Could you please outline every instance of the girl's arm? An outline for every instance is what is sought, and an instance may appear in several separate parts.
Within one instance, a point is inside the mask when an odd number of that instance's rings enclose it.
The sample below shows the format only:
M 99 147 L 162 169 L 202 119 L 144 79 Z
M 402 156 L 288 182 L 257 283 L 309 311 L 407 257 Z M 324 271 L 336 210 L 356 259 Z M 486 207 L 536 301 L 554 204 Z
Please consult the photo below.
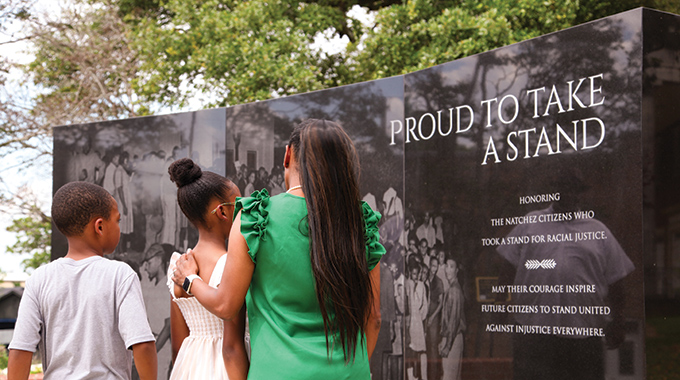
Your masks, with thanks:
M 224 321 L 224 336 L 223 341 L 222 354 L 228 376 L 230 380 L 246 380 L 249 368 L 249 361 L 245 345 L 245 329 L 246 309 L 245 303 L 237 315 L 234 319 Z
M 176 302 L 171 300 L 171 313 L 170 317 L 171 321 L 171 340 L 172 358 L 172 362 L 174 363 L 180 348 L 185 338 L 188 337 L 190 332 L 188 327 L 179 307 Z
M 381 325 L 380 298 L 380 264 L 378 263 L 369 273 L 372 291 L 372 303 L 365 327 L 364 326 L 366 337 L 366 342 L 368 357 L 370 359 L 377 343 L 377 340 Z
M 240 230 L 241 224 L 239 212 L 234 221 L 229 237 L 228 254 L 221 281 L 217 289 L 211 287 L 200 279 L 193 280 L 190 291 L 207 310 L 220 318 L 227 320 L 234 318 L 242 308 L 252 277 L 255 266 L 248 253 L 248 247 L 245 239 Z M 177 269 L 173 277 L 175 283 L 181 286 L 186 276 L 197 273 L 197 266 L 192 252 L 182 255 L 177 264 Z

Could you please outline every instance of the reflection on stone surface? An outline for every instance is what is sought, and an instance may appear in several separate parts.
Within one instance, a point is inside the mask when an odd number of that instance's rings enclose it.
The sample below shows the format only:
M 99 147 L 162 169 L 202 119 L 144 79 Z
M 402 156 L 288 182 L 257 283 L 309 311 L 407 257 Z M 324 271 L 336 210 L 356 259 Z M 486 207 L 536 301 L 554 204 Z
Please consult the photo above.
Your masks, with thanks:
M 677 223 L 680 218 L 680 201 L 677 190 L 680 186 L 680 162 L 678 155 L 680 151 L 680 110 L 677 106 L 680 92 L 680 45 L 677 35 L 680 30 L 680 21 L 677 16 L 647 11 L 644 15 L 644 84 L 643 145 L 643 163 L 644 167 L 643 184 L 645 275 L 645 298 L 646 338 L 645 343 L 647 378 L 669 378 L 679 374 L 677 349 L 680 338 L 675 329 L 680 319 L 679 289 L 680 285 L 680 249 L 680 230 Z
M 640 325 L 642 310 L 641 277 L 642 257 L 639 249 L 641 209 L 625 206 L 640 204 L 641 194 L 624 184 L 634 183 L 642 168 L 639 161 L 641 126 L 641 11 L 633 11 L 405 76 L 405 117 L 401 134 L 405 140 L 407 212 L 418 218 L 433 213 L 442 218 L 442 247 L 458 257 L 466 300 L 467 327 L 462 379 L 500 378 L 516 378 L 557 378 L 555 372 L 582 378 L 564 370 L 566 363 L 548 362 L 520 349 L 528 338 L 532 345 L 548 346 L 558 351 L 540 349 L 535 352 L 564 359 L 570 354 L 590 352 L 577 368 L 603 379 L 607 370 L 601 335 L 605 335 L 608 316 L 594 315 L 578 306 L 609 307 L 609 286 L 615 283 L 626 291 L 616 326 L 621 333 L 627 320 Z M 602 277 L 601 264 L 585 246 L 614 242 L 618 238 L 616 256 L 629 260 L 616 279 L 594 282 L 594 278 Z M 508 286 L 552 285 L 595 285 L 596 293 L 508 293 Z M 568 187 L 565 170 L 580 167 L 587 190 Z M 541 254 L 511 260 L 514 267 L 495 252 L 510 249 Z M 568 197 L 580 199 L 582 212 L 596 215 L 575 222 L 579 209 L 565 207 Z M 539 196 L 559 193 L 563 198 L 558 202 L 545 201 Z M 420 355 L 407 353 L 406 362 L 418 363 Z M 484 309 L 480 306 L 496 304 L 508 309 Z M 572 220 L 558 221 L 566 213 Z M 434 256 L 425 252 L 423 262 Z M 643 366 L 638 354 L 636 368 Z M 426 360 L 440 360 L 435 354 Z M 570 345 L 558 343 L 565 338 Z M 540 306 L 549 307 L 543 314 Z

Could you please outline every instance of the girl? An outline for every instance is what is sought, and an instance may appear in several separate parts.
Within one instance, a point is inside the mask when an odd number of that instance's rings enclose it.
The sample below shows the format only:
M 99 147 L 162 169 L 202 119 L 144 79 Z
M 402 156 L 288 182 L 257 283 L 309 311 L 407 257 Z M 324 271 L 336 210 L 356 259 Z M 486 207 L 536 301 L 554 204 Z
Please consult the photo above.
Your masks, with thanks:
M 237 380 L 246 379 L 248 370 L 248 360 L 244 341 L 245 321 L 245 311 L 243 303 L 234 314 L 232 319 L 224 321 L 207 311 L 197 300 L 170 280 L 177 260 L 182 255 L 175 253 L 171 259 L 168 271 L 168 284 L 172 296 L 171 309 L 171 338 L 174 366 L 170 378 L 183 380 L 226 379 Z M 171 179 L 177 186 L 177 200 L 183 213 L 199 232 L 198 242 L 191 252 L 197 266 L 197 276 L 214 289 L 220 284 L 227 255 L 225 243 L 232 225 L 232 218 L 235 197 L 240 196 L 238 188 L 229 180 L 213 172 L 204 171 L 190 159 L 184 158 L 172 163 L 168 169 Z

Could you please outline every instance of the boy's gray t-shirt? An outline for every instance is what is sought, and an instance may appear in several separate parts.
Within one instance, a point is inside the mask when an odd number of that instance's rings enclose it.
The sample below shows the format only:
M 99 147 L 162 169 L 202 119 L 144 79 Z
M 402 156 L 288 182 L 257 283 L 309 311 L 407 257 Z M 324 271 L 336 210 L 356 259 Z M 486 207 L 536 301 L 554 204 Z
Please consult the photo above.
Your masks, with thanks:
M 95 256 L 76 261 L 69 258 L 62 258 L 37 269 L 27 281 L 20 305 L 13 338 L 8 348 L 34 352 L 40 344 L 45 379 L 131 379 L 132 353 L 129 349 L 132 345 L 155 340 L 148 323 L 139 280 L 136 274 L 126 263 Z

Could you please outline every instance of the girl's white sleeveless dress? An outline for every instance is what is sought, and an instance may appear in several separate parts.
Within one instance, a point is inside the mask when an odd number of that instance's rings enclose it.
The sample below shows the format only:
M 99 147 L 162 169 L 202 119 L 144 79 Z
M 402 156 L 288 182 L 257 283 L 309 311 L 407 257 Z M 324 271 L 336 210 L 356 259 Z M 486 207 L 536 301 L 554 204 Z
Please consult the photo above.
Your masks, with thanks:
M 222 380 L 228 380 L 222 354 L 223 332 L 223 321 L 208 311 L 199 303 L 195 297 L 185 298 L 176 298 L 174 294 L 174 283 L 170 280 L 180 254 L 176 252 L 172 255 L 168 271 L 168 285 L 173 300 L 179 307 L 190 331 L 189 336 L 184 339 L 176 358 L 170 378 L 180 380 L 203 380 L 207 379 Z M 216 264 L 208 284 L 216 289 L 220 283 L 227 255 L 223 254 Z

